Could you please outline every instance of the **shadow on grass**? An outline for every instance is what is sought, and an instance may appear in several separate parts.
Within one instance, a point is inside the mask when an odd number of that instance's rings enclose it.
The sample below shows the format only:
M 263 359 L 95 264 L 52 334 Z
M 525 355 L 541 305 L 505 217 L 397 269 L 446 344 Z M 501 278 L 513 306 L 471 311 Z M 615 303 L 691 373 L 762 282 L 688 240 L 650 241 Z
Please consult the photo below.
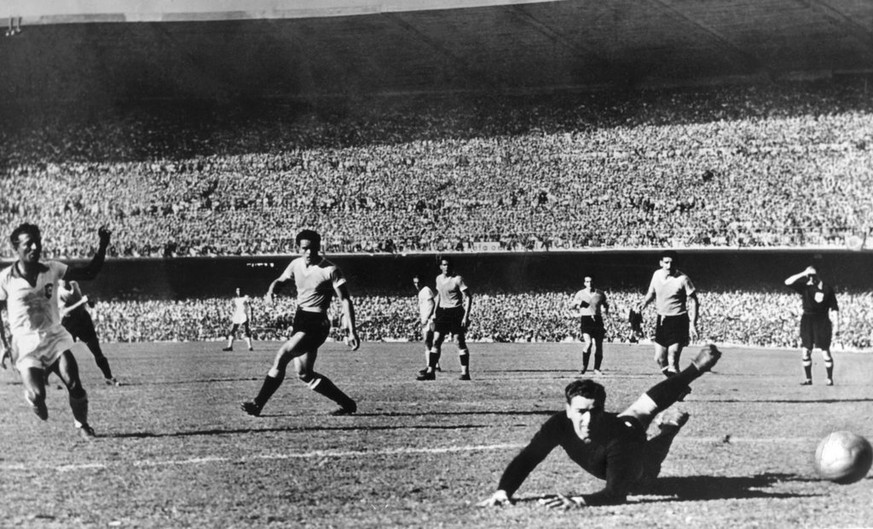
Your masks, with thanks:
M 699 501 L 733 499 L 773 498 L 794 498 L 815 495 L 771 491 L 765 490 L 780 482 L 797 481 L 807 482 L 812 480 L 791 474 L 766 473 L 753 476 L 695 476 L 661 477 L 650 485 L 634 493 L 641 496 L 639 502 L 680 501 Z

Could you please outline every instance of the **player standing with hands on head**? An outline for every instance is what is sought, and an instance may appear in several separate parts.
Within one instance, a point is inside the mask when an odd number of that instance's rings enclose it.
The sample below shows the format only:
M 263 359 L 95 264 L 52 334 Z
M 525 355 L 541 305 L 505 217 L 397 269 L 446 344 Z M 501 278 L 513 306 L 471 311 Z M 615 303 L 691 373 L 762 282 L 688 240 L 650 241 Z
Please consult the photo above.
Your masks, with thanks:
M 74 343 L 72 336 L 61 324 L 58 297 L 58 280 L 93 280 L 102 269 L 111 234 L 104 226 L 98 230 L 99 247 L 91 261 L 85 266 L 67 265 L 58 261 L 41 262 L 42 248 L 41 232 L 36 225 L 24 223 L 13 230 L 9 239 L 19 259 L 0 273 L 0 310 L 6 309 L 11 335 L 11 357 L 22 378 L 26 399 L 40 419 L 47 420 L 48 412 L 46 405 L 45 378 L 47 370 L 57 374 L 68 390 L 70 407 L 78 430 L 83 438 L 92 439 L 96 434 L 88 422 L 88 398 L 79 376 L 78 365 L 70 350 Z M 4 327 L 0 324 L 0 338 L 4 350 L 9 347 Z
M 620 414 L 605 412 L 606 391 L 603 386 L 589 379 L 576 380 L 565 388 L 565 411 L 558 412 L 546 421 L 528 444 L 507 466 L 494 493 L 488 498 L 478 503 L 478 507 L 501 506 L 514 503 L 513 495 L 527 477 L 557 446 L 561 446 L 572 461 L 594 476 L 606 481 L 604 489 L 590 494 L 572 495 L 554 494 L 538 500 L 545 507 L 566 509 L 588 506 L 623 504 L 632 490 L 657 478 L 674 439 L 689 417 L 688 413 L 666 410 L 688 391 L 688 385 L 708 371 L 718 362 L 721 354 L 713 344 L 703 348 L 686 369 L 652 387 Z M 664 411 L 658 421 L 660 432 L 648 440 L 646 431 L 658 413 Z
M 252 333 L 250 327 L 250 323 L 253 319 L 253 313 L 251 299 L 248 295 L 242 295 L 240 288 L 236 288 L 235 292 L 235 296 L 232 300 L 233 306 L 232 325 L 227 337 L 227 345 L 221 350 L 226 351 L 232 351 L 235 338 L 240 326 L 243 326 L 243 335 L 249 351 L 253 351 L 252 342 Z
M 296 287 L 297 305 L 292 327 L 294 333 L 279 349 L 257 396 L 251 401 L 242 402 L 241 408 L 250 415 L 259 416 L 266 403 L 283 382 L 288 364 L 293 361 L 298 378 L 314 391 L 340 405 L 330 415 L 350 415 L 357 411 L 357 404 L 325 376 L 314 371 L 318 350 L 329 335 L 330 325 L 327 313 L 334 295 L 342 302 L 343 320 L 347 326 L 348 336 L 347 343 L 354 351 L 359 348 L 360 342 L 357 334 L 354 309 L 345 278 L 339 268 L 319 254 L 321 238 L 314 230 L 303 230 L 296 235 L 296 243 L 301 256 L 293 260 L 279 277 L 271 283 L 265 297 L 266 304 L 272 304 L 274 294 L 279 287 L 292 281 Z
M 676 267 L 678 259 L 677 252 L 668 250 L 661 253 L 660 260 L 660 269 L 654 272 L 647 293 L 637 310 L 640 314 L 648 304 L 655 300 L 657 315 L 655 337 L 655 359 L 664 376 L 672 376 L 678 372 L 678 365 L 682 349 L 697 337 L 697 329 L 699 306 L 696 290 L 690 278 Z
M 433 317 L 434 325 L 434 337 L 433 346 L 429 355 L 427 369 L 416 377 L 418 381 L 435 380 L 435 371 L 440 359 L 442 345 L 446 337 L 452 334 L 456 335 L 461 372 L 460 380 L 469 381 L 469 352 L 465 339 L 465 333 L 469 326 L 472 303 L 472 295 L 463 278 L 455 272 L 453 262 L 450 258 L 445 256 L 440 258 L 440 268 L 442 273 L 436 277 L 437 301 L 435 305 Z
M 817 346 L 821 349 L 827 376 L 826 385 L 833 386 L 833 376 L 834 362 L 830 349 L 833 336 L 839 332 L 839 310 L 833 288 L 826 284 L 819 278 L 817 270 L 812 266 L 808 266 L 805 270 L 786 279 L 784 284 L 802 295 L 802 313 L 800 325 L 800 330 L 802 349 L 802 362 L 805 378 L 801 385 L 812 385 L 812 349 Z M 831 321 L 830 315 L 833 310 L 835 326 Z
M 603 319 L 603 313 L 609 314 L 609 305 L 606 294 L 601 290 L 595 288 L 592 276 L 586 275 L 584 279 L 584 288 L 576 293 L 569 307 L 580 317 L 580 331 L 582 336 L 583 352 L 583 363 L 580 374 L 586 374 L 591 354 L 592 346 L 594 350 L 594 373 L 598 375 L 602 374 L 601 367 L 603 356 L 603 342 L 605 335 L 605 329 Z

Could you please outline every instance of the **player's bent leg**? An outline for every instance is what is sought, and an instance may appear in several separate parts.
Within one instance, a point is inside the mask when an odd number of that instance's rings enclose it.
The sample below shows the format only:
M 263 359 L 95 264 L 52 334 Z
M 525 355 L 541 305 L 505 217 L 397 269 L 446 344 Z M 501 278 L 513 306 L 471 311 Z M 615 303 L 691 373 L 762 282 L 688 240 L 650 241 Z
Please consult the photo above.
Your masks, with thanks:
M 48 419 L 48 411 L 46 405 L 45 380 L 45 370 L 34 367 L 28 367 L 20 370 L 21 377 L 25 390 L 24 394 L 27 401 L 31 406 L 34 412 L 40 419 L 44 421 Z
M 317 351 L 313 351 L 295 359 L 295 366 L 297 370 L 297 377 L 311 389 L 317 393 L 337 403 L 341 407 L 331 412 L 331 415 L 347 415 L 354 414 L 357 410 L 357 406 L 354 400 L 343 392 L 327 377 L 314 371 L 314 363 L 317 355 Z
M 88 398 L 87 393 L 81 383 L 77 363 L 72 353 L 68 349 L 60 357 L 53 367 L 56 372 L 68 389 L 69 401 L 70 406 L 75 422 L 75 427 L 79 430 L 82 437 L 88 439 L 95 437 L 94 432 L 88 422 Z
M 659 476 L 663 462 L 669 453 L 672 443 L 676 436 L 689 419 L 688 413 L 670 408 L 661 413 L 658 419 L 659 432 L 647 441 L 644 451 L 644 466 L 642 484 L 648 484 Z
M 95 362 L 102 373 L 107 384 L 110 385 L 118 385 L 118 384 L 114 377 L 108 360 L 104 354 L 98 340 L 94 339 L 95 340 L 89 340 L 85 342 L 95 359 Z

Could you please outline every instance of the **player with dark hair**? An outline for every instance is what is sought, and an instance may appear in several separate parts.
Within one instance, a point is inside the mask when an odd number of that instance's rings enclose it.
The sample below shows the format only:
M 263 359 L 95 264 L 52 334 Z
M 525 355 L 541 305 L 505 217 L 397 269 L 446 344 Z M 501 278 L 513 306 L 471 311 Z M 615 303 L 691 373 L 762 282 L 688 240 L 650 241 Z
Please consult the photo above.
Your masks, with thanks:
M 56 261 L 41 262 L 42 250 L 41 232 L 36 225 L 25 223 L 12 230 L 10 241 L 19 258 L 0 273 L 0 309 L 6 309 L 11 335 L 11 357 L 20 374 L 25 390 L 25 398 L 40 419 L 47 420 L 45 384 L 46 370 L 57 374 L 68 390 L 70 404 L 76 427 L 83 438 L 92 439 L 96 434 L 88 422 L 88 398 L 79 376 L 78 366 L 71 350 L 74 343 L 72 335 L 61 325 L 58 297 L 58 281 L 62 279 L 73 280 L 91 280 L 97 276 L 103 265 L 111 234 L 104 226 L 98 230 L 99 242 L 98 250 L 86 266 L 69 265 Z M 0 323 L 0 338 L 4 350 L 9 347 L 4 327 Z
M 360 342 L 357 334 L 354 309 L 344 276 L 339 268 L 319 254 L 321 241 L 320 235 L 312 230 L 304 230 L 296 235 L 296 243 L 301 255 L 290 263 L 281 275 L 270 284 L 264 300 L 271 305 L 276 290 L 292 280 L 296 288 L 297 306 L 292 326 L 293 334 L 279 349 L 257 396 L 251 401 L 242 402 L 241 408 L 250 415 L 259 416 L 266 403 L 283 382 L 288 364 L 293 361 L 298 378 L 314 391 L 340 405 L 331 415 L 348 415 L 357 412 L 357 404 L 336 386 L 330 379 L 314 370 L 318 349 L 329 335 L 330 327 L 328 312 L 333 294 L 341 301 L 343 314 L 342 320 L 347 327 L 348 334 L 347 343 L 354 351 L 359 348 Z
M 417 294 L 417 299 L 422 340 L 425 347 L 425 367 L 429 361 L 429 355 L 433 346 L 434 332 L 434 323 L 432 317 L 435 304 L 436 293 L 429 286 L 421 284 L 420 276 L 416 274 L 413 277 L 412 281 Z M 436 366 L 436 371 L 441 371 L 439 363 Z M 427 371 L 426 367 L 419 374 L 423 374 Z
M 102 351 L 92 318 L 85 306 L 93 307 L 94 303 L 87 296 L 83 295 L 78 282 L 61 279 L 58 283 L 58 298 L 61 323 L 74 339 L 82 341 L 88 348 L 94 357 L 95 362 L 103 374 L 104 380 L 107 385 L 119 386 L 120 384 L 114 377 L 108 360 Z
M 629 492 L 654 480 L 658 475 L 675 437 L 688 419 L 688 413 L 665 411 L 687 391 L 688 385 L 716 364 L 722 355 L 713 344 L 700 351 L 689 367 L 649 389 L 628 408 L 619 414 L 605 412 L 606 393 L 603 386 L 589 379 L 572 381 L 565 389 L 566 406 L 564 411 L 555 414 L 545 422 L 525 448 L 509 463 L 500 480 L 496 492 L 478 504 L 480 507 L 512 504 L 513 495 L 532 471 L 558 446 L 562 447 L 572 461 L 594 476 L 607 482 L 602 490 L 590 494 L 568 495 L 557 494 L 541 499 L 540 503 L 551 508 L 566 508 L 618 504 L 625 502 Z M 646 432 L 651 422 L 662 411 L 659 421 L 660 432 L 648 440 Z
M 657 314 L 655 336 L 655 359 L 662 372 L 667 376 L 671 376 L 678 372 L 678 366 L 682 349 L 697 337 L 697 329 L 699 306 L 696 290 L 690 278 L 676 267 L 678 259 L 676 251 L 667 250 L 660 254 L 660 269 L 654 272 L 647 293 L 637 310 L 641 313 L 648 304 L 655 300 Z
M 232 351 L 237 332 L 241 325 L 243 328 L 243 335 L 247 345 L 248 351 L 253 351 L 252 340 L 252 334 L 250 324 L 253 318 L 251 299 L 248 295 L 242 295 L 240 288 L 236 288 L 234 297 L 232 300 L 233 308 L 231 328 L 227 336 L 227 345 L 221 350 L 226 351 Z
M 839 310 L 833 288 L 826 284 L 821 280 L 815 267 L 809 265 L 805 270 L 786 279 L 784 283 L 802 296 L 802 314 L 800 324 L 800 331 L 802 351 L 802 361 L 805 377 L 801 385 L 812 385 L 812 351 L 814 347 L 820 347 L 826 370 L 826 385 L 833 386 L 833 377 L 834 361 L 830 349 L 833 336 L 839 332 Z M 835 316 L 833 324 L 830 318 L 831 311 Z
M 601 367 L 603 356 L 603 342 L 605 335 L 605 328 L 603 320 L 603 314 L 609 314 L 609 305 L 606 294 L 601 290 L 595 288 L 592 275 L 585 275 L 584 280 L 584 288 L 578 291 L 571 302 L 569 307 L 580 317 L 580 330 L 583 347 L 583 359 L 580 374 L 586 374 L 592 350 L 594 348 L 594 374 L 602 374 Z
M 465 339 L 465 333 L 469 326 L 472 303 L 472 295 L 463 278 L 455 272 L 453 262 L 451 258 L 444 256 L 439 259 L 441 272 L 436 278 L 437 302 L 435 303 L 433 316 L 434 326 L 434 339 L 432 348 L 428 356 L 428 365 L 426 370 L 417 376 L 418 381 L 435 380 L 435 371 L 440 359 L 442 345 L 446 337 L 452 334 L 456 335 L 461 372 L 460 380 L 469 381 L 469 352 Z

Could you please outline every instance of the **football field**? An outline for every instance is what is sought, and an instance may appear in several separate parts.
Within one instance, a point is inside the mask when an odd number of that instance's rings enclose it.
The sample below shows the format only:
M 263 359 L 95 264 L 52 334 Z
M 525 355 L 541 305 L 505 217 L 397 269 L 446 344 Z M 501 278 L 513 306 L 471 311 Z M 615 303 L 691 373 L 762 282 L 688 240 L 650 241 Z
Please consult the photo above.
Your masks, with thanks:
M 826 388 L 820 354 L 815 351 L 814 386 L 802 388 L 799 352 L 729 348 L 713 372 L 698 380 L 686 401 L 677 405 L 692 417 L 677 438 L 655 489 L 631 496 L 626 505 L 557 512 L 540 507 L 535 500 L 546 493 L 593 492 L 603 484 L 575 466 L 559 447 L 523 483 L 516 506 L 482 509 L 474 505 L 492 493 L 506 464 L 549 416 L 563 407 L 563 387 L 578 375 L 579 344 L 470 344 L 472 382 L 458 381 L 456 349 L 447 343 L 436 382 L 417 382 L 413 377 L 424 361 L 421 344 L 365 343 L 357 353 L 340 344 L 325 344 L 315 367 L 358 401 L 359 414 L 345 418 L 325 415 L 335 406 L 307 388 L 291 373 L 258 419 L 243 414 L 238 404 L 256 394 L 278 344 L 256 342 L 254 352 L 246 352 L 241 341 L 234 352 L 221 352 L 222 343 L 105 345 L 105 350 L 122 387 L 105 386 L 90 354 L 79 344 L 75 352 L 90 400 L 91 422 L 99 437 L 91 442 L 80 439 L 73 428 L 66 393 L 53 377 L 48 393 L 49 421 L 41 423 L 23 399 L 23 387 L 12 370 L 0 371 L 0 501 L 0 527 L 542 527 L 873 527 L 873 477 L 846 487 L 818 480 L 811 463 L 817 442 L 830 431 L 848 429 L 873 439 L 873 354 L 836 353 L 836 386 Z M 601 380 L 607 390 L 607 410 L 620 411 L 661 378 L 656 372 L 651 346 L 607 345 Z M 684 353 L 683 366 L 697 352 L 694 346 Z

